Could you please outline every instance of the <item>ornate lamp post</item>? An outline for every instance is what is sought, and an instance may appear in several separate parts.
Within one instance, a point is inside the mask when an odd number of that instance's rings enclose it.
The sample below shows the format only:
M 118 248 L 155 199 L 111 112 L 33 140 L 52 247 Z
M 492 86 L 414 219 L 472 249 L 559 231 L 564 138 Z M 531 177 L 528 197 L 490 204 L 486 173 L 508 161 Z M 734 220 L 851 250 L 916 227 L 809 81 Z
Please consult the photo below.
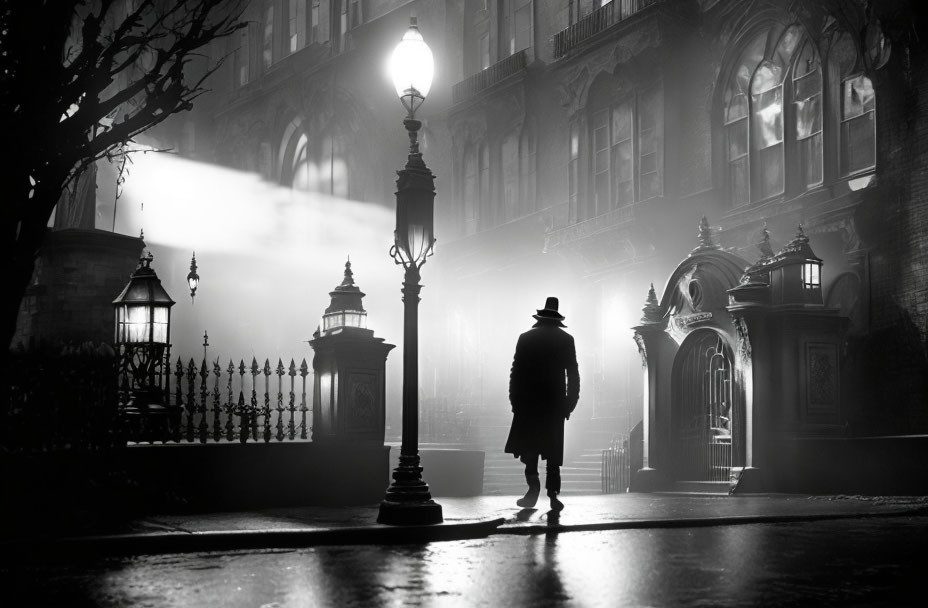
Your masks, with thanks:
M 150 253 L 141 258 L 127 285 L 112 303 L 115 310 L 115 343 L 118 355 L 118 368 L 119 388 L 122 393 L 128 415 L 141 416 L 143 411 L 148 415 L 158 416 L 169 409 L 166 398 L 169 393 L 169 375 L 165 371 L 170 355 L 170 309 L 175 303 L 164 288 L 151 265 L 154 256 Z M 142 420 L 143 425 L 153 422 Z
M 403 123 L 409 134 L 410 149 L 405 169 L 398 171 L 396 199 L 396 227 L 391 255 L 406 270 L 402 292 L 404 304 L 404 335 L 402 417 L 402 442 L 399 464 L 392 474 L 393 480 L 380 507 L 378 522 L 398 525 L 442 523 L 442 507 L 432 500 L 428 485 L 422 478 L 418 446 L 418 315 L 420 269 L 432 253 L 435 240 L 433 234 L 434 176 L 424 163 L 418 146 L 417 133 L 422 124 L 413 116 L 430 89 L 433 73 L 432 54 L 418 30 L 416 18 L 412 16 L 410 26 L 393 53 L 390 67 L 395 89 L 408 114 Z

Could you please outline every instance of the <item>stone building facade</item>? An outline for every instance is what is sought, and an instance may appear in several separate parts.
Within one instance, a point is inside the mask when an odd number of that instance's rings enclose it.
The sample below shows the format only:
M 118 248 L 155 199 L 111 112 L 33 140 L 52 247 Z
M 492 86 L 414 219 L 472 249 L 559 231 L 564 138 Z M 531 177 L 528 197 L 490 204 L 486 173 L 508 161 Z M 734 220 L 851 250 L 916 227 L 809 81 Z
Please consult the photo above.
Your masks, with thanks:
M 605 441 L 643 419 L 641 358 L 632 337 L 650 283 L 660 293 L 695 245 L 699 218 L 707 216 L 712 240 L 728 255 L 750 266 L 762 256 L 758 242 L 778 252 L 795 238 L 799 224 L 823 262 L 819 279 L 823 305 L 848 321 L 840 353 L 843 372 L 840 429 L 851 435 L 917 433 L 928 430 L 928 291 L 925 278 L 928 187 L 923 90 L 928 84 L 920 17 L 910 0 L 871 3 L 855 0 L 564 0 L 451 0 L 440 2 L 385 0 L 269 0 L 250 3 L 250 27 L 213 50 L 228 61 L 194 113 L 175 124 L 182 153 L 262 174 L 280 184 L 392 207 L 392 179 L 403 143 L 400 109 L 383 73 L 383 63 L 414 11 L 436 58 L 436 81 L 422 110 L 425 160 L 437 177 L 436 216 L 437 253 L 423 272 L 437 314 L 421 318 L 422 396 L 447 401 L 444 411 L 464 411 L 491 426 L 508 414 L 506 387 L 514 340 L 547 295 L 557 295 L 577 341 L 583 385 L 577 425 Z
M 926 379 L 925 158 L 917 142 L 928 125 L 919 112 L 925 81 L 925 47 L 917 38 L 919 18 L 912 3 L 646 0 L 531 2 L 528 39 L 519 33 L 521 2 L 463 2 L 463 80 L 454 86 L 447 120 L 451 138 L 456 239 L 441 250 L 442 286 L 450 286 L 448 338 L 453 345 L 443 356 L 448 393 L 498 409 L 505 404 L 506 357 L 492 337 L 524 318 L 541 294 L 534 285 L 557 291 L 576 334 L 583 382 L 580 410 L 593 418 L 593 428 L 620 431 L 640 419 L 643 385 L 630 329 L 650 284 L 663 285 L 695 244 L 700 216 L 710 217 L 712 237 L 723 250 L 751 265 L 762 255 L 756 247 L 765 231 L 774 252 L 792 240 L 800 224 L 824 262 L 819 279 L 824 305 L 849 321 L 840 356 L 844 371 L 840 427 L 853 436 L 925 432 L 928 403 Z

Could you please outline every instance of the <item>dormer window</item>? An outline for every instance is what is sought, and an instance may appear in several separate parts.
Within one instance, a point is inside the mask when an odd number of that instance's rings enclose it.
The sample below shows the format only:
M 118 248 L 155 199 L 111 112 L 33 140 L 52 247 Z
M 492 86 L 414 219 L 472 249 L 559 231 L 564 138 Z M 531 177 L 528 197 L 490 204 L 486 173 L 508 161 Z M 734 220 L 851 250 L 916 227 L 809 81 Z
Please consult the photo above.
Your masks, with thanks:
M 813 263 L 804 263 L 802 273 L 803 287 L 808 290 L 820 289 L 821 285 L 820 278 L 820 268 L 819 264 Z

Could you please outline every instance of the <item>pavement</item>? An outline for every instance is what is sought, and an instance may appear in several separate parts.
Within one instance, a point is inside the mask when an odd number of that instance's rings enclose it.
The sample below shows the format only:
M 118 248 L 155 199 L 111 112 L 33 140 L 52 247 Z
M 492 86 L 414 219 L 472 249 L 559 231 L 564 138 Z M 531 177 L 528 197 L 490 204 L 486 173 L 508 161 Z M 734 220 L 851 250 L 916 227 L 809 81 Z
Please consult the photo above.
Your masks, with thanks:
M 442 507 L 444 519 L 442 524 L 415 526 L 391 526 L 376 523 L 379 504 L 356 507 L 293 507 L 240 512 L 155 515 L 121 523 L 106 531 L 89 531 L 76 536 L 54 537 L 28 533 L 0 541 L 0 559 L 70 559 L 94 556 L 288 548 L 324 545 L 418 543 L 478 538 L 499 534 L 522 535 L 642 528 L 695 527 L 858 518 L 928 515 L 928 497 L 807 496 L 775 494 L 751 495 L 655 494 L 562 495 L 566 508 L 559 514 L 549 511 L 547 500 L 543 495 L 534 509 L 520 509 L 515 503 L 517 496 L 439 497 L 435 499 Z

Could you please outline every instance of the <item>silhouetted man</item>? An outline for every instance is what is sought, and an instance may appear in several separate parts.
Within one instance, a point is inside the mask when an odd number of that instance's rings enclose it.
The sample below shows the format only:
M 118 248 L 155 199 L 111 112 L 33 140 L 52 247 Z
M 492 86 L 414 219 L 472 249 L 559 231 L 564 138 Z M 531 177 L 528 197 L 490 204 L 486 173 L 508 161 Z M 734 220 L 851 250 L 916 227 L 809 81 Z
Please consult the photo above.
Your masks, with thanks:
M 557 497 L 561 488 L 560 467 L 563 463 L 564 423 L 576 406 L 579 396 L 579 377 L 573 337 L 563 330 L 565 317 L 558 312 L 558 298 L 548 297 L 544 307 L 533 316 L 537 321 L 531 330 L 519 335 L 511 372 L 509 392 L 513 415 L 513 419 L 505 450 L 521 460 L 525 466 L 525 475 L 529 488 L 525 496 L 517 501 L 518 506 L 525 508 L 535 506 L 540 492 L 540 481 L 538 471 L 538 456 L 547 461 L 545 486 L 553 511 L 561 511 L 564 505 Z

